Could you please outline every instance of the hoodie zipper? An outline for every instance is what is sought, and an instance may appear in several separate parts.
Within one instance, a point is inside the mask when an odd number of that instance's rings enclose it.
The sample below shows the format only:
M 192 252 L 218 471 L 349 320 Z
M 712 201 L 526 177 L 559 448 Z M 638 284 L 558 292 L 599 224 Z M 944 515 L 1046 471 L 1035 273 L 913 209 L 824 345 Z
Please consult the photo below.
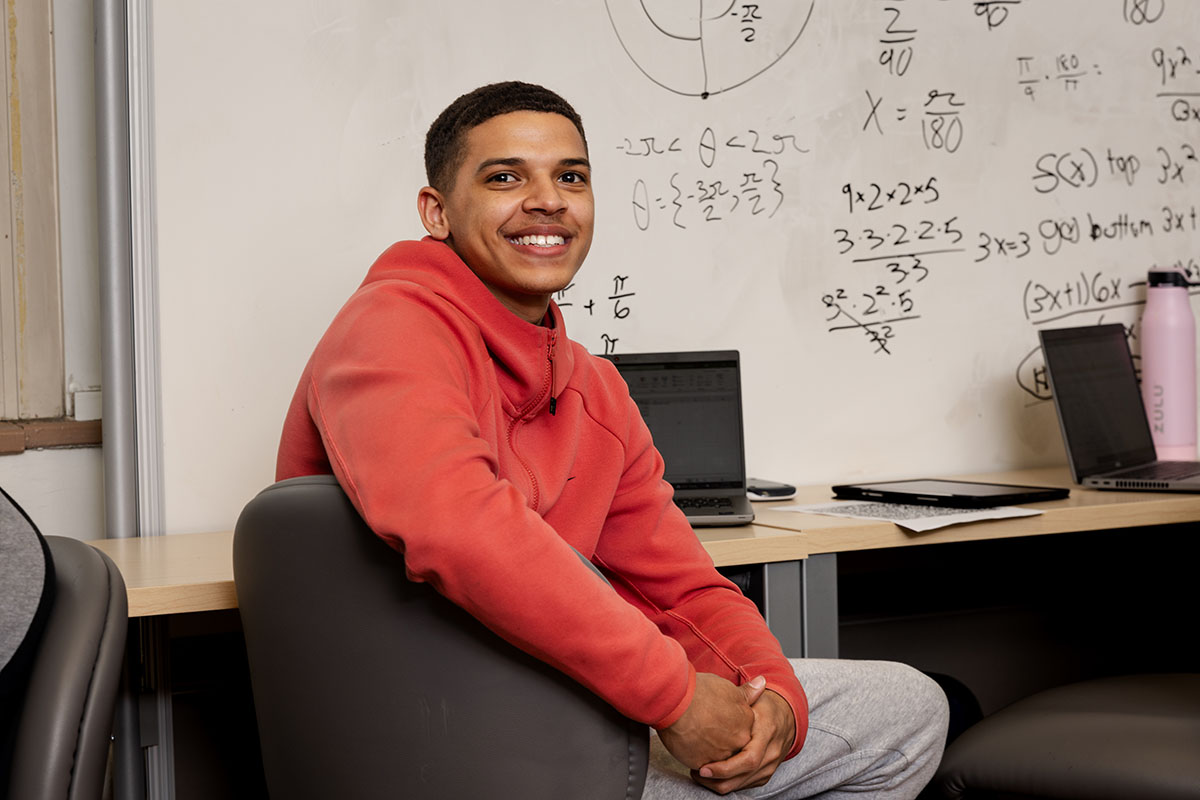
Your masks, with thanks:
M 548 331 L 547 358 L 549 365 L 549 412 L 552 416 L 556 414 L 557 399 L 554 395 L 555 379 L 555 361 L 554 354 L 557 336 L 557 331 L 552 329 Z
M 531 507 L 536 511 L 540 504 L 540 489 L 537 477 L 532 469 L 525 461 L 516 450 L 514 438 L 515 431 L 527 410 L 535 408 L 544 394 L 539 393 L 538 397 L 518 412 L 516 417 L 510 420 L 507 430 L 507 440 L 510 451 L 516 456 L 518 462 L 525 470 L 530 482 L 532 497 Z M 555 368 L 554 353 L 556 344 L 557 332 L 549 329 L 548 334 L 546 351 L 547 359 L 547 372 L 549 380 L 545 393 L 550 395 L 549 404 L 549 411 L 551 415 L 555 414 L 557 402 L 553 395 L 554 391 Z

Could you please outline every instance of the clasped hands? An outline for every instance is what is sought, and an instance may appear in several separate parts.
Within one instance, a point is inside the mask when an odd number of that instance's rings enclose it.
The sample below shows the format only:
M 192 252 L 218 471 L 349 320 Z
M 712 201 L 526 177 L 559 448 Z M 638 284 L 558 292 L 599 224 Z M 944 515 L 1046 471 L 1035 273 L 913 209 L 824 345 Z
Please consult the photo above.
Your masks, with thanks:
M 660 740 L 671 754 L 691 770 L 693 780 L 719 794 L 765 784 L 791 748 L 795 735 L 795 719 L 789 704 L 777 693 L 765 689 L 765 679 L 760 676 L 740 686 L 713 674 L 697 673 L 695 694 L 684 715 L 672 725 L 659 731 Z

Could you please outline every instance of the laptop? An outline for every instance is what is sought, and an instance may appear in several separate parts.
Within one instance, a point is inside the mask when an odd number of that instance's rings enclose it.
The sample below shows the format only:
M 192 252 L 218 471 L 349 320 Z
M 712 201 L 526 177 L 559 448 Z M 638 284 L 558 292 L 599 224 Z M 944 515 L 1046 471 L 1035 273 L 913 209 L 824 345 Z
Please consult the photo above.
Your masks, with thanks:
M 1051 388 L 1074 481 L 1085 486 L 1108 489 L 1200 492 L 1200 461 L 1158 461 L 1124 327 L 1121 323 L 1039 331 Z
M 739 352 L 735 351 L 685 352 L 607 355 L 623 377 L 665 463 L 665 479 L 673 486 L 675 501 L 694 527 L 748 524 L 755 518 L 746 491 Z
M 911 479 L 881 482 L 835 485 L 832 490 L 836 498 L 915 505 L 923 505 L 970 509 L 989 508 L 1060 499 L 1069 496 L 1069 489 L 1057 487 L 1042 487 L 935 478 L 931 479 Z

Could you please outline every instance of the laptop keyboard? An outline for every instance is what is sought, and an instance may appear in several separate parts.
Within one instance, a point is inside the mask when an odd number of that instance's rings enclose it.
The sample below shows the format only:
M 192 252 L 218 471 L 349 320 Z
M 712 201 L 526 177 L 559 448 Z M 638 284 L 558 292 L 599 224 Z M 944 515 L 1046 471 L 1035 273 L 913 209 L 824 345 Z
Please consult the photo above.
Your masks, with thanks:
M 1162 461 L 1113 474 L 1113 476 L 1122 479 L 1139 479 L 1172 480 L 1185 478 L 1200 474 L 1200 462 L 1178 461 Z
M 694 508 L 697 509 L 710 509 L 731 508 L 733 504 L 729 498 L 721 497 L 694 497 L 692 498 L 676 498 L 675 502 L 682 509 Z

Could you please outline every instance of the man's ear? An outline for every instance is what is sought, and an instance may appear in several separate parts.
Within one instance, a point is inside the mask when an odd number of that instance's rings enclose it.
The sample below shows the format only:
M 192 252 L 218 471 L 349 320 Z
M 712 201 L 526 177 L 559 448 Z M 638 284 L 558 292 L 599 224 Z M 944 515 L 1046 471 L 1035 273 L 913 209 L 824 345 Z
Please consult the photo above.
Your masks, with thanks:
M 422 223 L 429 234 L 435 239 L 445 241 L 450 235 L 450 227 L 446 212 L 446 206 L 442 194 L 435 188 L 427 186 L 419 191 L 417 200 L 418 210 Z

